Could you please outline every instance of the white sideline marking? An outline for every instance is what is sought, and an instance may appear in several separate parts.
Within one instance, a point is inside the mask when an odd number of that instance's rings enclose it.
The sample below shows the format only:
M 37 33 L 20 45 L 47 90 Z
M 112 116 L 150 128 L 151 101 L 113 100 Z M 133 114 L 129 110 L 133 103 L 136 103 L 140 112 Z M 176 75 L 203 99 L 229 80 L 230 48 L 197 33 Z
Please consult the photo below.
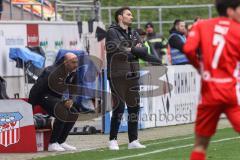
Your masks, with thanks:
M 195 137 L 193 136 L 189 136 L 191 137 L 180 138 L 174 139 L 163 141 L 153 143 L 147 144 L 145 145 L 148 146 L 160 144 L 166 143 L 179 141 L 184 140 L 191 139 Z
M 181 148 L 185 148 L 193 146 L 195 144 L 189 144 L 180 146 L 165 148 L 166 149 L 161 149 L 149 152 L 147 152 L 139 154 L 134 155 L 126 156 L 115 158 L 107 159 L 110 160 L 120 160 L 130 158 L 143 156 L 147 155 L 152 154 L 163 152 L 171 150 L 173 150 Z M 211 141 L 211 143 L 217 143 L 230 140 L 239 139 L 240 139 L 240 137 L 230 137 L 232 138 L 218 139 L 220 140 Z
M 163 141 L 152 143 L 147 144 L 144 146 L 150 146 L 159 144 L 163 144 L 166 143 L 179 141 L 184 140 L 191 139 L 195 137 L 193 136 L 189 136 L 191 137 L 179 138 L 169 140 Z M 123 147 L 123 149 L 126 149 L 128 147 Z

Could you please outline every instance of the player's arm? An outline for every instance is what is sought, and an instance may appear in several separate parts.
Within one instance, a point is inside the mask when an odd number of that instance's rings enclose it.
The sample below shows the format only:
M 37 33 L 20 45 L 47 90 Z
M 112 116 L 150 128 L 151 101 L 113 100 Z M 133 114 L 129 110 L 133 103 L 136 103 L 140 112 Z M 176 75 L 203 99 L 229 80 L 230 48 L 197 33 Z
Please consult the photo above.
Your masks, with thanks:
M 200 44 L 200 37 L 199 28 L 199 24 L 197 24 L 199 23 L 195 24 L 191 30 L 188 35 L 187 40 L 182 49 L 183 53 L 185 53 L 191 64 L 197 69 L 199 69 L 200 65 L 199 63 L 199 59 L 197 55 L 197 51 L 199 50 Z

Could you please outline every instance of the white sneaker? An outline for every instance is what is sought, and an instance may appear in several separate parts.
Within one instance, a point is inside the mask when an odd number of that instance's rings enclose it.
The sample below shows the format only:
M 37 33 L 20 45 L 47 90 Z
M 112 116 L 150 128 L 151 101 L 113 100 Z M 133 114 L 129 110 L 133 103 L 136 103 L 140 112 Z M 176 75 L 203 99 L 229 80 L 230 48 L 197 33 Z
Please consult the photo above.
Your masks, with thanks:
M 76 147 L 69 145 L 67 143 L 63 143 L 59 145 L 67 151 L 76 151 L 78 149 Z
M 65 149 L 61 147 L 58 143 L 52 143 L 48 145 L 48 151 L 53 152 L 60 152 L 65 151 Z
M 117 140 L 113 140 L 109 141 L 109 147 L 108 145 L 109 149 L 110 150 L 119 150 L 119 146 L 118 145 Z
M 141 144 L 140 144 L 139 140 L 136 140 L 132 141 L 132 142 L 128 144 L 128 149 L 135 149 L 142 148 L 146 148 L 146 146 Z

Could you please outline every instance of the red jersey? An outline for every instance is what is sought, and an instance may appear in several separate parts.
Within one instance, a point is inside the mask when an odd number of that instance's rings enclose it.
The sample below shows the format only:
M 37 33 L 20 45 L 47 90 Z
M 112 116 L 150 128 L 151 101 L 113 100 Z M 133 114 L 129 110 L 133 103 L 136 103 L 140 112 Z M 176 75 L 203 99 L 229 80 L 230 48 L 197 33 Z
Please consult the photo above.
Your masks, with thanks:
M 201 104 L 240 104 L 240 85 L 239 81 L 240 73 L 239 71 L 240 67 L 240 23 L 232 20 L 226 17 L 220 17 L 207 20 L 201 20 L 193 25 L 193 27 L 189 33 L 187 40 L 183 48 L 183 52 L 184 52 L 195 67 L 200 65 L 200 70 L 202 78 L 201 99 Z M 196 53 L 200 48 L 200 58 L 199 63 L 197 58 Z

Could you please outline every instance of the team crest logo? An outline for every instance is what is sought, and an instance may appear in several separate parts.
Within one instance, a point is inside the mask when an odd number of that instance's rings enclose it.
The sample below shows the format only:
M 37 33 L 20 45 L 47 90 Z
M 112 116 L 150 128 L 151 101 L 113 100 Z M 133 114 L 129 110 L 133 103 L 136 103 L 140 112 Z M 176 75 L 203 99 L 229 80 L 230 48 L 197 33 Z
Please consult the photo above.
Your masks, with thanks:
M 24 117 L 18 112 L 10 112 L 6 113 L 0 113 L 0 145 L 7 147 L 10 145 L 18 143 L 20 139 L 20 120 Z

